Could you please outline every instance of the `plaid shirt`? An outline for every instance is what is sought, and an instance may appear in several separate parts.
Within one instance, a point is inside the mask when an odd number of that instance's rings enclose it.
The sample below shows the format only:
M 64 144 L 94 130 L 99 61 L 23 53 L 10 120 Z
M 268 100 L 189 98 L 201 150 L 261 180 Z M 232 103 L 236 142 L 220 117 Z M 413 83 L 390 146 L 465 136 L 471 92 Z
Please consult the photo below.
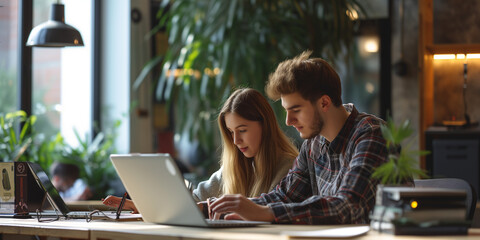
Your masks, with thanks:
M 381 134 L 380 126 L 384 121 L 374 116 L 363 113 L 359 113 L 352 103 L 343 105 L 351 113 L 337 136 L 332 142 L 328 142 L 325 138 L 319 135 L 304 142 L 293 167 L 288 174 L 270 193 L 264 194 L 251 200 L 260 205 L 268 205 L 273 211 L 276 223 L 313 224 L 365 224 L 369 222 L 369 213 L 375 202 L 376 186 L 379 182 L 371 178 L 372 171 L 387 160 L 387 150 L 384 139 Z

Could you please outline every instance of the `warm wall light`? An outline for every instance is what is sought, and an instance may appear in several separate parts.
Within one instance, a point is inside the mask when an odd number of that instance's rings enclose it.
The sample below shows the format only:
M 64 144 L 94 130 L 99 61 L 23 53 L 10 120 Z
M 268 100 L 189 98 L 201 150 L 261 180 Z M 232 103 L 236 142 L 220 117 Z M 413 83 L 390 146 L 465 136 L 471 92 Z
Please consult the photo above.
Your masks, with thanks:
M 37 26 L 33 28 L 28 38 L 26 45 L 34 47 L 54 47 L 77 46 L 84 46 L 82 38 L 78 30 L 71 26 L 65 23 L 64 13 L 65 13 L 63 4 L 52 4 L 51 9 L 51 13 L 50 20 Z
M 366 52 L 373 53 L 378 52 L 379 47 L 378 45 L 378 41 L 377 43 L 376 39 L 368 39 L 365 43 L 364 47 Z
M 480 59 L 480 53 L 469 53 L 467 54 L 434 54 L 434 59 L 444 60 L 445 59 Z
M 434 57 L 434 59 L 455 59 L 455 54 L 435 54 Z
M 467 59 L 479 59 L 480 57 L 480 53 L 474 53 L 470 54 L 467 54 Z

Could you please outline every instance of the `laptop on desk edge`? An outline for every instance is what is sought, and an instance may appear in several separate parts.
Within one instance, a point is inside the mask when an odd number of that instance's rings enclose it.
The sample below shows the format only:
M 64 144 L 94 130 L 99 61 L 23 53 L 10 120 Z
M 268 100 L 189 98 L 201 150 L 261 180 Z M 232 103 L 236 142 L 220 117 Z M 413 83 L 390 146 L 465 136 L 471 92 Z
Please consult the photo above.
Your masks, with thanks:
M 62 198 L 55 187 L 53 185 L 45 171 L 37 163 L 27 162 L 29 170 L 30 176 L 34 178 L 34 184 L 27 187 L 35 187 L 35 189 L 31 189 L 34 196 L 29 198 L 34 201 L 30 210 L 30 201 L 29 204 L 29 211 L 27 214 L 7 213 L 0 213 L 0 218 L 22 218 L 37 217 L 37 213 L 36 209 L 40 210 L 41 217 L 46 217 L 50 218 L 55 217 L 61 217 L 83 219 L 87 218 L 98 219 L 115 219 L 116 211 L 112 210 L 112 208 L 104 205 L 99 201 L 78 201 L 73 203 L 73 207 L 79 209 L 76 211 L 71 211 L 67 203 Z M 137 220 L 142 217 L 138 214 L 132 214 L 131 211 L 122 211 L 122 214 L 118 220 Z M 102 211 L 91 214 L 95 210 Z
M 32 173 L 40 188 L 41 188 L 46 192 L 45 196 L 49 203 L 53 209 L 42 209 L 42 216 L 58 215 L 71 218 L 86 218 L 89 213 L 95 209 L 89 209 L 89 211 L 71 211 L 54 186 L 45 171 L 38 164 L 29 162 L 28 165 Z M 37 215 L 32 212 L 31 214 Z M 43 204 L 44 206 L 47 204 Z
M 28 170 L 27 172 L 28 180 L 27 186 L 29 194 L 27 201 L 28 205 L 28 213 L 1 213 L 0 217 L 4 217 L 8 218 L 12 217 L 17 218 L 25 218 L 37 216 L 37 210 L 41 212 L 41 217 L 56 217 L 85 218 L 88 213 L 84 211 L 80 212 L 71 212 L 63 200 L 45 172 L 40 165 L 31 162 L 27 162 Z
M 269 222 L 249 221 L 233 221 L 229 220 L 217 221 L 209 221 L 198 208 L 190 192 L 186 186 L 182 175 L 176 164 L 169 154 L 112 154 L 110 158 L 121 180 L 143 218 L 146 222 L 170 225 L 177 225 L 201 227 L 249 227 L 264 224 L 270 224 Z
M 128 220 L 128 221 L 135 220 L 141 220 L 141 216 L 138 214 L 132 214 L 131 211 L 123 211 L 119 219 L 116 219 L 116 211 L 111 210 L 110 207 L 106 208 L 100 201 L 95 201 L 95 204 L 84 205 L 82 210 L 75 211 L 71 211 L 69 207 L 62 198 L 52 183 L 43 169 L 38 164 L 29 162 L 29 166 L 34 177 L 38 184 L 45 192 L 46 199 L 53 209 L 49 210 L 42 210 L 41 213 L 42 217 L 51 217 L 62 216 L 68 218 L 83 219 L 87 218 L 96 219 L 108 219 L 121 221 Z M 36 212 L 31 212 L 30 215 L 36 216 Z M 93 201 L 87 201 L 91 203 Z

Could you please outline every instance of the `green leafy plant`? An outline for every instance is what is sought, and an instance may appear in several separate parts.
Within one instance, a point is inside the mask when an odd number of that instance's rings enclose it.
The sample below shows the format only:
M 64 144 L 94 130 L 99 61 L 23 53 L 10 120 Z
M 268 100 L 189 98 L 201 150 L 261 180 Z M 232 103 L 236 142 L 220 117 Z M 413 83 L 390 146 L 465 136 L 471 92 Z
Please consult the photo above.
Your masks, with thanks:
M 408 120 L 404 121 L 401 125 L 397 126 L 391 118 L 388 118 L 386 124 L 381 126 L 382 135 L 386 141 L 386 145 L 389 150 L 388 161 L 377 168 L 372 175 L 372 177 L 379 179 L 382 184 L 400 184 L 405 183 L 405 181 L 414 177 L 427 177 L 427 174 L 423 170 L 419 168 L 418 161 L 418 157 L 429 154 L 429 151 L 416 150 L 412 150 L 412 144 L 411 140 L 407 145 L 402 146 L 402 143 L 412 135 L 413 131 Z
M 23 111 L 17 111 L 4 114 L 0 114 L 0 153 L 1 161 L 7 162 L 8 161 L 24 161 L 28 158 L 25 153 L 27 152 L 29 147 L 33 142 L 34 134 L 33 126 L 36 121 L 36 116 L 29 116 Z
M 33 162 L 39 164 L 44 170 L 48 171 L 50 167 L 54 162 L 62 159 L 62 153 L 64 146 L 63 138 L 59 132 L 57 134 L 48 138 L 46 137 L 44 133 L 37 133 L 33 142 L 30 146 L 28 150 L 28 157 L 25 161 Z
M 91 142 L 88 136 L 82 139 L 76 130 L 75 134 L 78 141 L 78 146 L 73 146 L 65 142 L 64 138 L 59 133 L 49 138 L 45 137 L 45 134 L 39 133 L 35 130 L 35 124 L 37 117 L 34 115 L 29 116 L 23 111 L 17 111 L 0 115 L 0 161 L 26 161 L 38 163 L 47 173 L 52 163 L 59 161 L 59 162 L 72 163 L 78 166 L 80 170 L 80 177 L 86 180 L 88 185 L 92 188 L 92 199 L 99 199 L 109 194 L 113 193 L 113 188 L 109 183 L 117 178 L 115 171 L 109 159 L 110 154 L 115 153 L 114 142 L 116 130 L 121 123 L 119 120 L 115 122 L 112 129 L 107 132 L 99 132 Z M 22 128 L 20 128 L 22 122 Z
M 117 152 L 114 146 L 115 131 L 121 123 L 121 121 L 115 121 L 113 129 L 110 133 L 99 132 L 92 141 L 90 141 L 88 135 L 83 138 L 75 131 L 76 138 L 79 143 L 78 147 L 73 147 L 61 141 L 63 146 L 61 156 L 61 162 L 76 164 L 80 170 L 80 177 L 86 180 L 87 184 L 91 189 L 93 195 L 90 199 L 100 199 L 105 196 L 114 193 L 113 187 L 110 185 L 111 181 L 118 178 L 109 158 L 110 154 Z
M 152 69 L 161 66 L 161 71 L 156 81 L 157 85 L 155 93 L 157 99 L 174 101 L 176 131 L 182 138 L 199 142 L 204 152 L 208 154 L 206 161 L 216 161 L 215 151 L 219 145 L 219 136 L 214 121 L 218 107 L 228 96 L 232 88 L 240 86 L 248 86 L 263 91 L 269 73 L 273 71 L 279 62 L 297 55 L 308 49 L 314 51 L 314 55 L 332 60 L 349 48 L 353 39 L 355 22 L 350 16 L 353 11 L 363 12 L 358 0 L 317 1 L 313 0 L 278 0 L 274 1 L 210 0 L 163 0 L 157 15 L 159 22 L 152 31 L 152 35 L 161 29 L 166 29 L 168 37 L 168 48 L 165 54 L 157 56 L 148 62 L 134 83 L 134 87 L 138 87 Z M 282 127 L 284 114 L 279 103 L 273 104 Z
M 52 139 L 45 139 L 45 134 L 37 132 L 38 119 L 36 115 L 27 116 L 25 111 L 20 110 L 3 114 L 0 114 L 0 123 L 1 127 L 0 134 L 0 160 L 5 162 L 10 161 L 28 161 L 38 163 L 42 168 L 47 170 L 53 161 L 60 158 L 62 140 L 59 133 Z

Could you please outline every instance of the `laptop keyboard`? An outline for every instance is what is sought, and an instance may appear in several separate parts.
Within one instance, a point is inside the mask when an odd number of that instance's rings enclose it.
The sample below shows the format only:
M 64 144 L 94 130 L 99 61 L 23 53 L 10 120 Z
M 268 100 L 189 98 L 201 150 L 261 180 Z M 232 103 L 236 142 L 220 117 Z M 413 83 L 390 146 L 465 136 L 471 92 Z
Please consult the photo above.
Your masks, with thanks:
M 68 212 L 67 215 L 68 218 L 83 219 L 87 218 L 87 217 L 90 212 L 91 211 L 70 211 L 72 212 Z M 48 217 L 63 216 L 61 213 L 53 210 L 46 210 L 41 212 L 41 216 L 44 217 Z M 30 213 L 30 215 L 34 216 L 38 215 L 35 213 Z
M 72 218 L 78 219 L 82 219 L 87 218 L 87 216 L 92 212 L 90 211 L 72 211 L 67 213 L 67 217 Z
M 212 227 L 240 227 L 251 226 L 255 226 L 263 224 L 270 224 L 269 222 L 253 221 L 232 220 L 223 220 L 221 219 L 219 220 L 205 219 L 208 225 Z

